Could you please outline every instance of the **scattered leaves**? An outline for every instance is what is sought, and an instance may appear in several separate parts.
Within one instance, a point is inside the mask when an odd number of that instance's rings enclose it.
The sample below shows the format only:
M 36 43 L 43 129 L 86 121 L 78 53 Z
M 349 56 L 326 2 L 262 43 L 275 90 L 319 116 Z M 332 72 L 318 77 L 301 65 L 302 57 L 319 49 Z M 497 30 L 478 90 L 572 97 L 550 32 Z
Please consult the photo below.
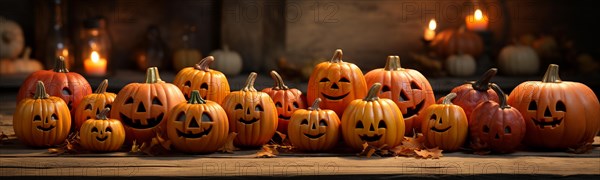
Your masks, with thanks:
M 228 153 L 232 153 L 237 150 L 239 150 L 239 148 L 235 147 L 234 144 L 234 140 L 235 138 L 238 134 L 235 132 L 231 132 L 228 136 L 226 141 L 223 147 L 219 148 L 218 150 L 219 152 Z
M 150 145 L 147 145 L 145 141 L 140 145 L 139 146 L 135 140 L 133 143 L 131 149 L 129 153 L 132 154 L 143 154 L 153 156 L 165 155 L 170 153 L 171 148 L 171 141 L 162 137 L 164 136 L 159 132 L 163 132 L 158 128 L 154 130 L 155 134 L 155 135 L 150 142 Z
M 145 143 L 143 143 L 140 145 L 139 146 L 135 140 L 134 140 L 130 151 L 128 152 L 131 153 L 135 154 L 140 153 L 142 153 L 142 149 L 146 148 L 145 147 Z
M 420 158 L 424 158 L 426 159 L 430 157 L 433 159 L 439 159 L 442 155 L 443 157 L 442 152 L 444 150 L 442 150 L 437 147 L 430 149 L 419 150 L 415 150 L 415 152 L 418 156 Z
M 273 158 L 278 156 L 280 150 L 291 150 L 292 148 L 292 146 L 288 146 L 276 145 L 267 144 L 262 146 L 261 150 L 258 151 L 255 155 L 255 157 L 260 158 Z
M 430 158 L 437 159 L 442 156 L 442 151 L 438 147 L 429 149 L 423 145 L 425 140 L 422 134 L 416 134 L 411 137 L 405 137 L 401 145 L 392 148 L 386 145 L 379 147 L 372 146 L 367 143 L 363 143 L 363 151 L 356 156 L 369 158 L 373 156 L 386 157 L 396 156 L 400 156 L 420 158 Z
M 373 156 L 373 155 L 381 157 L 388 157 L 395 156 L 395 153 L 391 150 L 390 149 L 387 144 L 385 144 L 379 147 L 376 147 L 365 142 L 363 145 L 363 149 L 362 152 L 357 154 L 358 155 L 356 156 L 369 158 Z
M 80 139 L 79 132 L 73 132 L 68 135 L 68 136 L 64 143 L 60 145 L 56 148 L 49 148 L 48 151 L 49 153 L 54 154 L 60 155 L 65 154 L 78 154 L 82 153 L 87 152 L 80 144 Z

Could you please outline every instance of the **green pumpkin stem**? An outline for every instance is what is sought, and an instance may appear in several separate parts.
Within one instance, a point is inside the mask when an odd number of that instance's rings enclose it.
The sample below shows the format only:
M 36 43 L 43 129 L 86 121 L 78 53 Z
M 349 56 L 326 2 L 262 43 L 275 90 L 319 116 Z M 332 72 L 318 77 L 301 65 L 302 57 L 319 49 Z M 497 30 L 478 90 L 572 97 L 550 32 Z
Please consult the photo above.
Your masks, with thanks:
M 49 98 L 49 96 L 46 92 L 44 84 L 42 81 L 37 81 L 37 84 L 35 93 L 33 97 L 35 99 L 45 99 Z
M 507 103 L 507 96 L 503 91 L 497 84 L 493 83 L 491 84 L 491 88 L 495 91 L 499 98 L 500 108 L 503 109 L 510 108 L 510 107 Z
M 330 63 L 340 63 L 344 61 L 342 61 L 343 53 L 341 49 L 337 49 L 334 53 L 334 54 L 331 60 L 330 59 Z
M 308 110 L 313 110 L 313 111 L 317 110 L 316 111 L 320 110 L 319 105 L 322 100 L 320 99 L 322 98 L 316 98 L 311 107 L 310 106 Z
M 452 103 L 452 101 L 456 96 L 457 98 L 457 94 L 455 93 L 451 93 L 447 95 L 446 95 L 443 100 L 442 104 L 449 105 L 453 104 Z
M 482 75 L 477 81 L 473 82 L 472 81 L 472 86 L 475 90 L 483 92 L 487 91 L 490 87 L 489 86 L 491 78 L 495 76 L 497 73 L 497 68 L 491 68 Z
M 550 64 L 547 69 L 547 71 L 546 71 L 542 81 L 544 83 L 558 83 L 562 82 L 562 81 L 559 76 L 559 66 L 555 64 Z
M 158 83 L 163 82 L 160 77 L 157 67 L 151 67 L 147 69 L 146 78 L 145 82 L 148 83 Z
M 205 104 L 206 102 L 200 95 L 199 91 L 197 90 L 192 90 L 191 94 L 190 95 L 190 99 L 188 100 L 188 104 Z
M 285 85 L 283 80 L 281 76 L 275 71 L 274 70 L 270 72 L 271 77 L 275 80 L 275 86 L 271 89 L 278 90 L 289 90 L 289 87 Z
M 245 86 L 240 90 L 243 91 L 257 92 L 258 91 L 254 88 L 254 84 L 257 77 L 257 73 L 253 72 L 248 76 L 248 77 L 245 83 Z
M 97 94 L 101 94 L 106 93 L 106 90 L 108 86 L 108 80 L 106 79 L 104 79 L 100 84 L 94 93 Z
M 96 119 L 99 120 L 108 120 L 107 116 L 109 112 L 111 109 L 108 107 L 105 108 L 99 112 L 100 113 L 96 115 Z
M 65 59 L 63 56 L 58 56 L 55 61 L 55 66 L 53 70 L 55 72 L 67 73 L 70 71 L 66 68 Z
M 388 56 L 384 69 L 388 71 L 396 71 L 401 69 L 400 57 L 398 56 Z
M 201 71 L 209 72 L 210 70 L 209 66 L 214 62 L 214 57 L 212 56 L 208 56 L 206 57 L 198 62 L 198 63 L 194 65 L 194 68 L 198 70 L 203 70 Z
M 379 97 L 378 97 L 380 90 L 382 86 L 380 83 L 374 83 L 369 90 L 367 96 L 362 100 L 365 101 L 374 101 L 379 100 Z

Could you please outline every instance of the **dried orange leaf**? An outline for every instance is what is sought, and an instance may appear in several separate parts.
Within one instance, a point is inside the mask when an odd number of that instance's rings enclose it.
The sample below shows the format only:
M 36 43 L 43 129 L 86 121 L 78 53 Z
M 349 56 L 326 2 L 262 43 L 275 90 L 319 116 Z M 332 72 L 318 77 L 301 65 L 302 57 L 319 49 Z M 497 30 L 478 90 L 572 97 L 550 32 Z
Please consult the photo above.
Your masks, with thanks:
M 437 159 L 442 156 L 443 156 L 442 153 L 443 150 L 442 150 L 437 147 L 434 147 L 436 148 L 421 150 L 415 150 L 415 153 L 419 156 L 417 157 L 426 158 L 430 158 Z
M 277 156 L 278 152 L 272 148 L 267 145 L 264 145 L 261 149 L 260 151 L 255 154 L 255 157 L 260 158 L 273 158 Z
M 234 146 L 234 140 L 237 135 L 237 133 L 235 132 L 231 132 L 228 136 L 226 141 L 223 147 L 219 148 L 218 151 L 226 153 L 232 153 L 237 150 L 240 150 Z

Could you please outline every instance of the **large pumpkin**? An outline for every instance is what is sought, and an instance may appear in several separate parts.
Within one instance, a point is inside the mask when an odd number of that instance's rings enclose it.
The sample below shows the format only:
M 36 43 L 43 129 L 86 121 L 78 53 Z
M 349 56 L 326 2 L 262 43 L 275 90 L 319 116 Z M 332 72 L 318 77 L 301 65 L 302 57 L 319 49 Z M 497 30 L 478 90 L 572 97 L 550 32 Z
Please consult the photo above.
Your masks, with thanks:
M 71 116 L 75 116 L 75 109 L 84 97 L 85 96 L 92 93 L 92 89 L 87 80 L 79 74 L 74 72 L 69 72 L 65 65 L 65 59 L 61 56 L 56 59 L 54 70 L 43 70 L 37 71 L 28 76 L 21 86 L 17 98 L 17 102 L 28 97 L 31 97 L 36 91 L 36 85 L 37 81 L 42 81 L 47 88 L 46 90 L 49 95 L 59 97 L 65 101 L 71 112 Z
M 68 136 L 71 125 L 71 116 L 68 108 L 65 102 L 58 97 L 50 96 L 46 93 L 44 83 L 41 81 L 37 81 L 36 86 L 36 91 L 32 97 L 29 97 L 19 102 L 13 115 L 13 127 L 15 134 L 21 142 L 29 146 L 38 147 L 44 147 L 57 145 L 63 143 Z
M 339 135 L 340 119 L 334 111 L 319 108 L 320 98 L 317 98 L 311 107 L 306 110 L 304 109 L 300 109 L 294 112 L 288 126 L 288 137 L 294 148 L 304 151 L 326 151 L 332 149 L 338 143 Z
M 214 152 L 226 142 L 229 130 L 229 123 L 224 109 L 216 102 L 202 99 L 198 90 L 193 90 L 189 99 L 188 102 L 183 102 L 177 105 L 170 110 L 167 125 L 167 134 L 175 148 L 181 151 L 191 153 L 210 153 Z
M 450 93 L 445 98 L 441 104 L 435 104 L 428 107 L 422 115 L 423 121 L 421 130 L 425 139 L 425 145 L 430 148 L 435 147 L 448 151 L 454 151 L 459 149 L 463 145 L 466 140 L 468 129 L 468 125 L 467 118 L 464 111 L 460 106 L 452 104 L 451 100 L 458 95 L 455 93 Z
M 111 117 L 119 119 L 124 126 L 127 134 L 126 143 L 130 144 L 135 140 L 139 145 L 143 142 L 149 142 L 157 133 L 164 133 L 166 125 L 167 112 L 176 105 L 186 101 L 181 91 L 174 85 L 161 80 L 158 71 L 157 67 L 152 67 L 147 69 L 146 79 L 145 83 L 131 83 L 123 87 L 116 97 L 112 105 Z
M 301 91 L 295 88 L 290 88 L 285 85 L 280 75 L 275 71 L 271 71 L 271 76 L 275 81 L 275 86 L 270 88 L 266 88 L 261 90 L 270 96 L 274 102 L 277 109 L 278 115 L 278 126 L 277 131 L 282 133 L 287 134 L 288 128 L 288 123 L 293 113 L 297 110 L 306 108 L 305 98 Z
M 507 96 L 495 83 L 491 86 L 499 96 L 500 103 L 493 101 L 487 101 L 480 104 L 473 110 L 469 124 L 469 132 L 471 143 L 479 143 L 479 145 L 488 148 L 493 151 L 501 153 L 509 153 L 514 151 L 520 144 L 525 135 L 526 129 L 525 122 L 522 115 L 516 108 L 512 107 L 507 104 Z
M 104 108 L 111 108 L 114 100 L 116 96 L 114 93 L 106 92 L 108 85 L 108 81 L 106 78 L 98 87 L 94 93 L 85 96 L 75 110 L 75 117 L 74 115 L 76 130 L 79 130 L 84 122 L 87 120 L 97 116 Z
M 385 68 L 376 69 L 369 72 L 364 76 L 369 87 L 376 83 L 382 83 L 382 88 L 379 97 L 393 100 L 401 111 L 404 119 L 406 128 L 405 135 L 409 136 L 413 134 L 413 129 L 419 131 L 421 126 L 419 115 L 425 108 L 435 103 L 435 97 L 431 86 L 428 80 L 418 71 L 411 69 L 401 68 L 400 59 L 398 56 L 388 56 L 387 62 Z
M 252 72 L 249 76 L 243 88 L 239 91 L 232 92 L 223 100 L 223 107 L 226 111 L 229 122 L 230 132 L 234 132 L 238 133 L 234 141 L 237 146 L 254 147 L 261 146 L 268 142 L 276 132 L 278 121 L 276 106 L 267 93 L 257 91 L 254 87 L 254 83 L 256 79 L 257 73 Z
M 520 84 L 512 91 L 509 97 L 508 103 L 519 110 L 525 119 L 527 129 L 524 140 L 524 144 L 534 147 L 550 149 L 557 149 L 576 148 L 589 142 L 593 142 L 594 137 L 597 135 L 600 127 L 600 104 L 597 97 L 589 87 L 581 83 L 561 80 L 558 74 L 558 65 L 552 64 L 548 67 L 542 81 L 528 81 Z
M 203 99 L 210 100 L 214 101 L 221 104 L 224 97 L 230 93 L 230 87 L 225 75 L 218 71 L 209 68 L 209 65 L 215 60 L 213 56 L 208 56 L 202 60 L 192 67 L 188 67 L 181 70 L 176 76 L 173 83 L 181 90 L 186 98 L 189 98 L 192 90 L 198 90 Z
M 384 144 L 393 147 L 400 145 L 404 137 L 405 125 L 401 112 L 397 105 L 392 100 L 380 98 L 376 95 L 378 95 L 382 86 L 380 83 L 375 83 L 370 89 L 367 95 L 364 99 L 359 99 L 352 101 L 345 111 L 342 117 L 342 133 L 346 144 L 356 150 L 361 150 L 365 142 L 376 147 L 380 147 Z
M 499 100 L 498 96 L 494 90 L 490 88 L 490 81 L 492 77 L 494 77 L 497 72 L 497 68 L 491 68 L 483 75 L 476 81 L 471 81 L 459 86 L 452 89 L 450 93 L 456 93 L 458 97 L 452 99 L 452 103 L 461 107 L 464 111 L 468 119 L 470 119 L 470 115 L 474 108 L 481 103 L 485 102 L 490 100 L 498 102 Z M 438 100 L 438 103 L 442 103 L 443 97 Z
M 323 99 L 322 108 L 334 110 L 340 117 L 343 113 L 343 112 L 351 101 L 366 96 L 367 87 L 365 79 L 362 72 L 355 64 L 344 62 L 342 60 L 342 50 L 338 48 L 335 52 L 331 60 L 327 62 L 322 62 L 315 67 L 309 79 L 307 93 L 307 99 L 312 100 L 319 98 Z M 312 104 L 314 102 L 308 102 Z
M 120 149 L 124 142 L 126 134 L 123 126 L 119 120 L 115 119 L 109 119 L 107 116 L 111 108 L 106 107 L 94 118 L 96 119 L 91 118 L 86 121 L 83 124 L 80 130 L 80 142 L 82 146 L 86 149 L 93 151 L 103 152 L 116 151 Z
M 483 50 L 483 42 L 479 35 L 473 32 L 465 31 L 465 27 L 461 27 L 458 29 L 451 29 L 445 30 L 436 35 L 431 44 L 431 45 L 438 54 L 443 57 L 447 57 L 451 55 L 463 53 L 468 54 L 474 57 L 477 57 L 482 54 Z

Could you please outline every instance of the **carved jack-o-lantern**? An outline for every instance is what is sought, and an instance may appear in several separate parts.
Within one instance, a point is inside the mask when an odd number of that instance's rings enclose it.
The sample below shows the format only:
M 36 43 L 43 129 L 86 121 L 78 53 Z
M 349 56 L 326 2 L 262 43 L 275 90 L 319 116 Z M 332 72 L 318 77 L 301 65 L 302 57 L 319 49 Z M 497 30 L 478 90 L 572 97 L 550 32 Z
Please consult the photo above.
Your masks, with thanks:
M 520 84 L 510 94 L 508 103 L 519 110 L 525 119 L 526 125 L 526 134 L 524 140 L 524 144 L 534 147 L 552 149 L 556 149 L 577 148 L 589 142 L 593 142 L 593 138 L 597 135 L 600 128 L 600 104 L 597 97 L 591 89 L 585 85 L 577 82 L 561 81 L 558 75 L 558 65 L 551 64 L 546 72 L 542 81 L 528 81 Z
M 320 98 L 317 98 L 308 110 L 300 109 L 294 112 L 288 126 L 288 136 L 290 141 L 295 148 L 305 151 L 324 151 L 332 149 L 338 142 L 340 121 L 336 113 L 331 110 L 323 110 L 319 108 Z
M 64 101 L 58 97 L 48 95 L 45 90 L 44 83 L 38 80 L 34 95 L 19 102 L 13 116 L 13 128 L 16 135 L 20 141 L 29 146 L 39 147 L 52 146 L 63 143 L 67 137 L 71 124 L 71 118 L 68 107 Z
M 391 147 L 400 145 L 404 137 L 405 126 L 402 114 L 397 105 L 391 99 L 381 99 L 377 96 L 379 93 L 382 85 L 379 83 L 375 83 L 370 89 L 367 95 L 364 99 L 359 99 L 352 101 L 342 116 L 342 134 L 347 145 L 357 150 L 363 149 L 362 145 L 366 142 L 371 145 L 379 147 L 385 144 Z
M 83 147 L 89 150 L 102 152 L 113 151 L 119 150 L 125 140 L 125 131 L 120 121 L 116 119 L 111 119 L 107 118 L 108 113 L 110 110 L 110 108 L 105 108 L 97 115 L 95 119 L 90 119 L 84 122 L 80 130 L 80 142 Z
M 322 62 L 315 67 L 309 79 L 307 93 L 307 99 L 312 100 L 320 97 L 323 101 L 321 107 L 327 109 L 334 110 L 340 117 L 343 113 L 343 112 L 351 101 L 364 97 L 366 95 L 367 87 L 362 71 L 354 64 L 342 61 L 342 49 L 336 50 L 332 59 L 328 62 Z
M 86 120 L 91 119 L 97 115 L 105 108 L 112 108 L 112 103 L 117 95 L 106 91 L 108 84 L 108 80 L 105 79 L 98 87 L 95 92 L 84 97 L 81 102 L 76 108 L 74 117 L 75 121 L 76 130 L 80 130 L 81 126 Z
M 431 86 L 426 78 L 416 70 L 401 68 L 400 63 L 400 58 L 397 56 L 388 56 L 387 62 L 385 68 L 376 69 L 369 72 L 364 76 L 369 87 L 375 83 L 382 83 L 382 88 L 379 97 L 393 100 L 398 106 L 402 112 L 406 127 L 405 135 L 410 136 L 413 134 L 413 129 L 419 131 L 421 126 L 421 119 L 419 119 L 419 114 L 427 107 L 435 103 L 435 97 Z
M 226 140 L 229 130 L 229 123 L 224 109 L 216 102 L 202 99 L 198 90 L 192 90 L 191 95 L 188 102 L 180 103 L 170 110 L 167 125 L 167 135 L 172 142 L 175 148 L 181 151 L 191 153 L 210 153 L 215 152 L 218 148 L 222 147 Z
M 193 67 L 188 67 L 181 70 L 176 76 L 173 82 L 183 93 L 186 98 L 189 98 L 192 90 L 198 90 L 203 99 L 210 100 L 214 101 L 221 104 L 224 97 L 230 93 L 230 87 L 225 75 L 219 71 L 209 69 L 209 65 L 215 60 L 213 56 L 208 56 L 200 61 L 200 62 Z
M 113 109 L 111 112 L 111 118 L 118 118 L 124 124 L 127 134 L 126 143 L 130 144 L 135 140 L 139 143 L 150 141 L 155 135 L 158 129 L 162 133 L 165 129 L 167 116 L 167 112 L 173 107 L 178 104 L 185 101 L 183 94 L 175 85 L 162 81 L 159 76 L 157 67 L 152 67 L 147 70 L 146 83 L 132 83 L 125 86 L 117 95 L 112 105 Z
M 461 107 L 451 103 L 451 100 L 457 96 L 456 93 L 450 93 L 445 98 L 442 104 L 435 104 L 428 107 L 421 116 L 423 120 L 421 132 L 422 132 L 425 138 L 425 145 L 430 148 L 435 147 L 448 151 L 458 150 L 462 146 L 466 140 L 468 129 L 468 124 L 465 112 L 463 111 Z
M 269 141 L 275 133 L 278 125 L 278 120 L 276 107 L 271 98 L 266 93 L 257 91 L 254 87 L 254 82 L 256 79 L 257 73 L 252 72 L 249 76 L 244 87 L 239 91 L 235 91 L 226 96 L 223 102 L 223 107 L 227 114 L 229 121 L 230 132 L 234 132 L 238 133 L 234 141 L 237 146 L 255 147 L 263 145 Z
M 278 126 L 277 131 L 282 133 L 287 134 L 288 128 L 288 123 L 293 113 L 297 110 L 306 108 L 305 98 L 301 91 L 297 89 L 286 86 L 283 81 L 280 75 L 275 71 L 271 71 L 271 75 L 275 82 L 275 86 L 270 88 L 266 88 L 261 90 L 270 96 L 274 102 L 276 106 L 278 114 Z

